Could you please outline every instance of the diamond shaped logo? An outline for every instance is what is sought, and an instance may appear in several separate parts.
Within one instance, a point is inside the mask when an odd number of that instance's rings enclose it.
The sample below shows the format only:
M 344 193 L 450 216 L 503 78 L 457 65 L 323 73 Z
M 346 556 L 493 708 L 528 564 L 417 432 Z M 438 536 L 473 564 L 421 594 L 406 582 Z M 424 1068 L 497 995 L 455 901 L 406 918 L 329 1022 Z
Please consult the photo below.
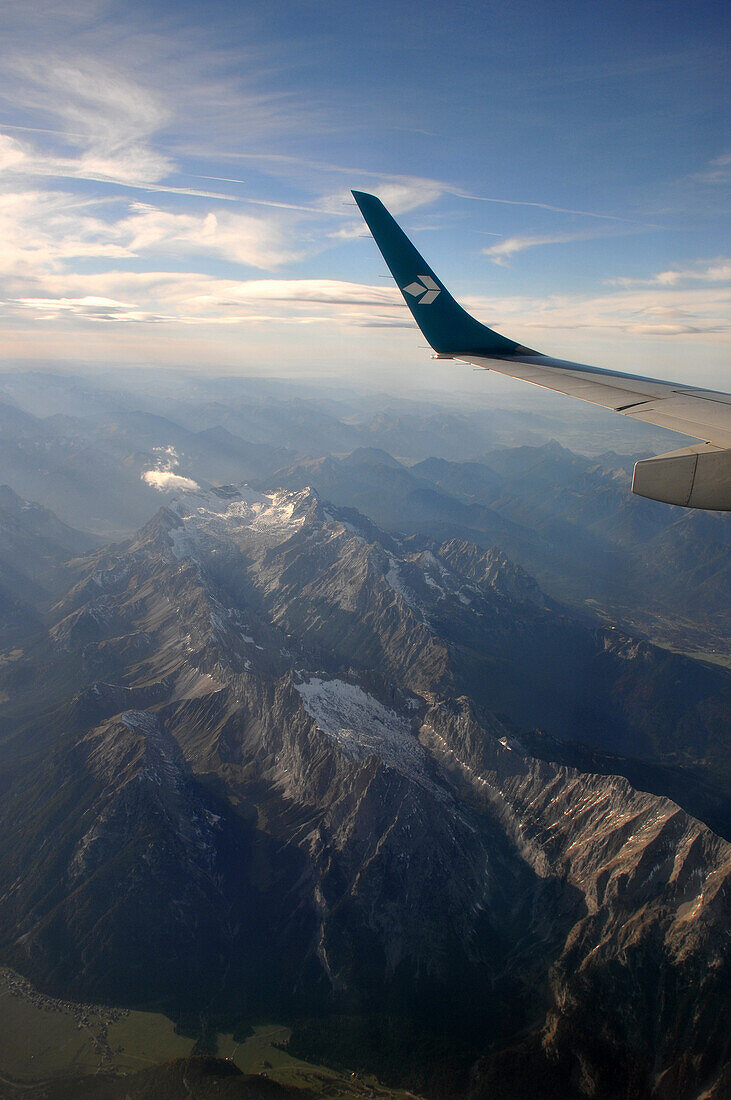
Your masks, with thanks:
M 418 276 L 418 280 L 403 288 L 403 292 L 419 299 L 419 304 L 423 305 L 427 305 L 432 303 L 440 293 L 441 289 L 434 279 L 428 275 Z

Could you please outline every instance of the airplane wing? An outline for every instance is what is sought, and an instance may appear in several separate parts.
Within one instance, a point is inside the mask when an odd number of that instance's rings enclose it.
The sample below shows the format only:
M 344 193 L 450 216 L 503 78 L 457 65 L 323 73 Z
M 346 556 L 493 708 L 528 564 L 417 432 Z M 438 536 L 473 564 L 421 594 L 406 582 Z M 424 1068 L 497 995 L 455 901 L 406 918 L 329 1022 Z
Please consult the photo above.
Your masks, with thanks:
M 715 510 L 731 510 L 731 394 L 647 378 L 553 358 L 508 339 L 474 319 L 452 297 L 378 198 L 363 192 L 351 192 L 419 328 L 439 358 L 460 360 L 573 396 L 637 419 L 668 428 L 701 441 L 684 449 L 635 463 L 632 489 L 636 494 L 669 503 Z

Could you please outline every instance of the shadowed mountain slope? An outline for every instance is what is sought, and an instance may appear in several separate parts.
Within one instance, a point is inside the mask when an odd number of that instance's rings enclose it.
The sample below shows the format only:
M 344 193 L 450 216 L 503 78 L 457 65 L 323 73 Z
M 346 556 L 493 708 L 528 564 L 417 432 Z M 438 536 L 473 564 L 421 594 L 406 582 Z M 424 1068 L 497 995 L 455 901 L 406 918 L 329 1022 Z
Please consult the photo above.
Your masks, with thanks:
M 357 1057 L 391 1081 L 447 1097 L 472 1089 L 487 1091 L 518 1042 L 528 1051 L 537 1097 L 548 1096 L 558 1071 L 565 1096 L 594 1095 L 687 1096 L 717 1081 L 727 1052 L 725 902 L 731 858 L 728 844 L 666 797 L 634 789 L 625 779 L 535 758 L 518 729 L 542 715 L 547 730 L 596 745 L 631 746 L 648 757 L 686 752 L 689 770 L 714 754 L 722 734 L 724 673 L 695 663 L 575 619 L 502 553 L 459 541 L 397 540 L 357 514 L 324 502 L 310 489 L 262 491 L 226 486 L 179 496 L 127 543 L 95 551 L 74 565 L 74 581 L 18 660 L 0 670 L 4 729 L 0 749 L 0 950 L 11 965 L 49 991 L 210 1016 L 238 1027 L 258 1017 L 289 1018 L 303 1050 L 332 1061 Z

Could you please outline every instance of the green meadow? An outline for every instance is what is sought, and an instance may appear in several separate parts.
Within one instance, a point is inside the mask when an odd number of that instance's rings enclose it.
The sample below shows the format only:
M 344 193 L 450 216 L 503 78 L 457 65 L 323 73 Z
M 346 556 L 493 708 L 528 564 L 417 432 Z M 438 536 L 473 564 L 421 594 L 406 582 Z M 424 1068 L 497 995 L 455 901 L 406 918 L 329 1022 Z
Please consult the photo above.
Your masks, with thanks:
M 93 1074 L 102 1066 L 105 1071 L 129 1073 L 191 1054 L 195 1040 L 176 1034 L 172 1020 L 158 1013 L 134 1011 L 124 1012 L 99 1006 L 81 1006 L 40 995 L 11 971 L 0 969 L 0 1083 L 26 1083 Z M 374 1077 L 342 1074 L 324 1066 L 311 1064 L 288 1054 L 285 1048 L 290 1036 L 290 1028 L 275 1024 L 261 1024 L 243 1041 L 236 1041 L 231 1034 L 218 1034 L 218 1057 L 231 1060 L 246 1074 L 263 1074 L 281 1084 L 309 1090 L 317 1096 L 336 1098 L 374 1097 L 392 1100 L 406 1099 L 410 1094 L 381 1087 Z

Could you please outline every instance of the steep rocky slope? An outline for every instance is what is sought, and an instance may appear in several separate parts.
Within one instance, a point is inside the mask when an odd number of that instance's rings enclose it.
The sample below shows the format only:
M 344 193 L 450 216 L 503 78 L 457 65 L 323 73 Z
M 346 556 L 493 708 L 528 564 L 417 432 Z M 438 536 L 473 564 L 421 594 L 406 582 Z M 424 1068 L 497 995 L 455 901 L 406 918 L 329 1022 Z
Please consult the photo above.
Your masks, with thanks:
M 720 734 L 722 672 L 698 679 L 690 663 L 657 652 L 577 622 L 503 555 L 455 541 L 440 545 L 394 540 L 357 515 L 324 503 L 310 490 L 267 492 L 225 487 L 179 497 L 127 544 L 94 552 L 75 566 L 75 581 L 18 661 L 0 671 L 4 727 L 0 750 L 0 949 L 9 963 L 50 990 L 212 1016 L 239 1025 L 273 1013 L 298 1022 L 293 1041 L 318 1057 L 371 1064 L 388 1078 L 437 1095 L 488 1095 L 529 1068 L 534 1095 L 688 1096 L 717 1082 L 728 1049 L 726 912 L 730 846 L 668 799 L 636 790 L 622 777 L 586 773 L 531 756 L 515 729 L 528 715 L 544 713 L 553 727 L 654 743 L 690 729 L 711 749 Z M 665 698 L 669 675 L 688 689 Z M 595 706 L 578 705 L 590 690 Z

